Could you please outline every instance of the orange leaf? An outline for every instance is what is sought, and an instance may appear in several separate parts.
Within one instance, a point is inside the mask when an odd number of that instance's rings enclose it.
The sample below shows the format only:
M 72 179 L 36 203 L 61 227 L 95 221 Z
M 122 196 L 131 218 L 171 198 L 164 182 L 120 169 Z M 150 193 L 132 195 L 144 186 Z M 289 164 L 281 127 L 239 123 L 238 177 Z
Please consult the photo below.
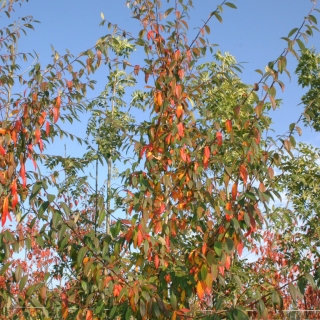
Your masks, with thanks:
M 61 99 L 60 95 L 56 98 L 55 107 L 60 108 L 61 104 Z
M 58 120 L 60 115 L 60 108 L 58 107 L 54 107 L 53 110 L 53 114 L 54 122 L 55 124 Z
M 229 134 L 232 130 L 232 121 L 231 120 L 227 120 L 225 124 L 226 128 L 226 130 Z
M 265 185 L 261 182 L 260 181 L 259 188 L 260 192 L 265 192 L 266 190 Z
M 17 143 L 17 135 L 15 130 L 14 129 L 11 133 L 11 139 L 13 140 L 14 144 L 15 147 Z
M 158 254 L 156 254 L 154 260 L 155 267 L 158 268 L 159 266 L 159 261 L 160 263 L 159 259 Z
M 160 221 L 159 221 L 155 224 L 154 229 L 154 231 L 156 234 L 161 232 L 162 230 L 162 225 Z
M 62 315 L 63 319 L 66 319 L 68 316 L 68 299 L 66 293 L 62 293 L 61 295 L 62 305 Z
M 174 54 L 176 62 L 179 58 L 180 58 L 181 54 L 180 50 L 178 50 L 180 49 L 176 50 Z
M 256 144 L 259 144 L 260 140 L 260 133 L 258 129 L 256 127 L 254 130 L 254 135 Z
M 247 183 L 247 170 L 245 166 L 243 165 L 241 165 L 240 168 L 240 175 L 243 181 L 244 185 L 248 184 Z
M 217 141 L 219 146 L 223 145 L 222 144 L 222 133 L 221 132 L 217 132 L 216 135 Z
M 161 106 L 163 102 L 162 93 L 158 91 L 157 93 L 156 91 L 156 104 L 159 106 Z
M 185 148 L 181 148 L 180 151 L 180 156 L 185 163 L 186 161 L 186 157 Z
M 238 187 L 237 183 L 234 183 L 232 187 L 232 200 L 235 201 L 237 197 Z
M 92 320 L 93 318 L 93 314 L 92 310 L 87 310 L 86 316 L 86 320 Z
M 49 136 L 50 132 L 50 124 L 47 120 L 46 122 L 46 135 Z
M 184 135 L 184 127 L 182 123 L 181 122 L 177 125 L 178 131 L 178 133 L 180 137 L 183 137 Z
M 207 168 L 208 166 L 210 155 L 210 150 L 208 146 L 205 146 L 204 150 L 204 154 L 203 161 L 204 168 Z
M 197 286 L 196 284 L 196 288 L 197 294 L 200 300 L 203 300 L 204 295 L 204 291 L 203 286 L 201 282 L 202 281 L 198 281 Z
M 179 97 L 180 99 L 182 92 L 182 88 L 181 84 L 178 84 L 177 86 L 176 84 L 175 93 L 178 99 Z
M 228 271 L 229 270 L 231 265 L 231 260 L 229 255 L 226 255 L 226 258 L 225 267 Z
M 183 115 L 184 111 L 182 105 L 178 105 L 176 109 L 176 116 L 179 118 Z
M 44 122 L 46 117 L 46 113 L 44 110 L 39 117 L 38 121 L 39 125 L 42 125 Z
M 274 170 L 272 168 L 268 168 L 268 172 L 270 179 L 273 179 L 274 177 Z
M 35 143 L 37 144 L 39 142 L 41 134 L 41 132 L 39 128 L 38 127 L 35 131 Z

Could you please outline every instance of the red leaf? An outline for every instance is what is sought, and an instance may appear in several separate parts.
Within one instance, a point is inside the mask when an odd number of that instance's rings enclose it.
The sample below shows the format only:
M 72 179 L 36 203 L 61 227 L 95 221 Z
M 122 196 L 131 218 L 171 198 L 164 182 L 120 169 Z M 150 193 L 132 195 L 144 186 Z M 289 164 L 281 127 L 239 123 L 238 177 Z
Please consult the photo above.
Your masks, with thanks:
M 184 135 L 184 127 L 182 123 L 181 122 L 177 125 L 178 131 L 178 133 L 180 137 L 183 137 Z
M 244 247 L 244 243 L 243 242 L 239 242 L 238 247 L 237 245 L 237 250 L 240 257 L 242 254 L 242 252 Z
M 19 201 L 18 196 L 18 194 L 16 193 L 13 194 L 12 204 L 12 208 L 14 209 Z
M 160 207 L 160 214 L 162 214 L 164 212 L 166 208 L 164 203 L 162 203 Z
M 44 148 L 44 147 L 42 139 L 39 139 L 39 147 L 41 154 Z
M 134 74 L 137 75 L 139 74 L 140 66 L 139 65 L 135 65 L 134 70 Z
M 6 153 L 6 150 L 0 145 L 0 153 L 3 157 Z
M 222 144 L 222 133 L 221 132 L 217 132 L 216 135 L 217 141 L 219 146 L 223 145 Z
M 137 242 L 138 246 L 140 246 L 143 240 L 143 236 L 141 231 L 139 228 L 138 231 Z
M 17 193 L 17 188 L 16 179 L 14 179 L 11 184 L 10 190 L 11 188 L 11 193 L 13 194 Z
M 185 70 L 181 69 L 178 71 L 178 75 L 181 80 L 184 78 L 184 71 Z
M 2 211 L 2 226 L 4 226 L 6 222 L 7 216 L 11 222 L 12 221 L 8 208 L 8 196 L 4 198 L 3 206 Z
M 240 168 L 240 175 L 243 181 L 244 185 L 248 184 L 247 183 L 247 170 L 245 166 L 243 165 L 241 165 Z
M 24 189 L 26 186 L 26 175 L 25 166 L 24 162 L 21 163 L 20 174 L 21 178 L 23 183 L 23 185 L 22 185 Z

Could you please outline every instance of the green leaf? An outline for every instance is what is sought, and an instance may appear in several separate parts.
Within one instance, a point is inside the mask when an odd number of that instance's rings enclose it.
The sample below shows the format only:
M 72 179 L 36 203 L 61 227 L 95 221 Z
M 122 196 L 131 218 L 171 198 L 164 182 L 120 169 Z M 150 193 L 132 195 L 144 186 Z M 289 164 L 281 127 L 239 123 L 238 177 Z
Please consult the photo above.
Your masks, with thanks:
M 41 181 L 36 183 L 35 183 L 32 189 L 31 194 L 29 200 L 30 204 L 38 194 L 40 191 L 42 187 L 42 183 Z
M 206 265 L 204 263 L 201 268 L 201 277 L 204 282 L 206 278 L 208 273 L 208 269 Z
M 55 197 L 55 195 L 47 194 L 47 198 L 49 202 L 50 203 L 54 201 Z
M 292 29 L 289 33 L 287 37 L 290 38 L 298 29 L 299 28 L 295 28 L 293 29 Z
M 229 7 L 235 9 L 237 9 L 236 5 L 230 2 L 225 2 L 224 4 Z
M 86 247 L 82 247 L 79 251 L 77 257 L 77 263 L 80 267 L 82 264 L 82 262 L 85 256 L 88 251 L 88 248 Z
M 228 251 L 231 252 L 234 250 L 234 243 L 232 239 L 226 237 L 226 246 Z
M 8 262 L 5 264 L 4 265 L 0 271 L 0 275 L 3 275 L 10 266 L 12 263 L 13 262 Z
M 164 14 L 164 18 L 165 18 L 174 10 L 173 6 L 172 8 L 167 9 Z
M 222 17 L 216 12 L 215 11 L 214 15 L 218 20 L 221 24 L 222 22 Z
M 299 47 L 302 52 L 305 50 L 306 50 L 306 48 L 303 42 L 304 41 L 299 40 L 301 39 L 296 39 L 296 43 L 297 42 Z
M 28 280 L 28 275 L 26 275 L 22 277 L 19 284 L 19 290 L 22 291 L 23 291 L 24 288 Z
M 177 309 L 177 298 L 173 291 L 171 291 L 170 294 L 170 303 L 174 311 L 175 310 Z
M 64 202 L 60 202 L 59 205 L 61 207 L 65 213 L 67 217 L 68 217 L 70 213 L 70 209 L 68 205 Z
M 306 272 L 305 277 L 308 281 L 312 288 L 312 289 L 316 290 L 314 289 L 317 289 L 317 286 L 314 280 L 314 279 L 311 274 L 307 273 Z
M 111 319 L 114 318 L 115 315 L 117 310 L 117 306 L 115 305 L 114 305 L 111 310 L 109 316 Z
M 214 244 L 214 249 L 218 256 L 220 257 L 222 252 L 222 243 L 218 241 L 217 240 Z
M 23 271 L 21 265 L 18 265 L 15 270 L 14 275 L 15 281 L 18 282 L 20 281 L 22 274 Z
M 292 283 L 289 283 L 289 291 L 294 303 L 296 303 L 297 295 L 297 291 L 295 287 Z
M 310 14 L 308 17 L 309 20 L 315 24 L 317 24 L 317 19 L 315 18 L 316 17 Z

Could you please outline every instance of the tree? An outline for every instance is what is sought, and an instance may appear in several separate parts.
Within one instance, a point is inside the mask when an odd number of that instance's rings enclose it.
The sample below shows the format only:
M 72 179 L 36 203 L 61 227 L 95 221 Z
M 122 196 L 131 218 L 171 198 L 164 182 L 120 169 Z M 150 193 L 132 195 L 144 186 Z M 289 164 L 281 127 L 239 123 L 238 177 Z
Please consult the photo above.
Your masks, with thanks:
M 263 319 L 281 317 L 283 308 L 303 308 L 314 302 L 319 280 L 318 199 L 319 151 L 306 144 L 296 144 L 294 136 L 301 133 L 299 121 L 318 129 L 319 58 L 315 52 L 306 48 L 304 42 L 316 30 L 315 3 L 299 28 L 295 28 L 284 38 L 288 46 L 277 59 L 269 62 L 265 72 L 257 70 L 261 77 L 253 86 L 243 83 L 239 75 L 241 68 L 233 56 L 216 51 L 204 37 L 210 32 L 209 21 L 214 18 L 221 21 L 224 8 L 236 9 L 235 3 L 224 1 L 210 15 L 191 42 L 187 40 L 189 11 L 193 1 L 175 1 L 175 6 L 162 9 L 160 0 L 126 1 L 135 18 L 141 22 L 143 29 L 135 37 L 104 19 L 101 24 L 107 24 L 114 32 L 98 40 L 95 46 L 75 57 L 69 53 L 62 55 L 54 51 L 52 64 L 43 69 L 37 61 L 27 74 L 18 75 L 17 54 L 14 47 L 20 32 L 7 30 L 7 38 L 2 39 L 3 47 L 12 51 L 2 54 L 2 85 L 3 89 L 1 143 L 2 190 L 1 199 L 3 227 L 14 215 L 17 220 L 17 230 L 3 229 L 0 236 L 1 261 L 0 304 L 4 318 L 21 319 L 131 319 L 244 319 L 257 314 Z M 276 84 L 283 90 L 288 54 L 292 54 L 298 59 L 296 71 L 301 86 L 310 88 L 302 98 L 304 106 L 300 118 L 275 140 L 269 133 L 272 121 L 269 111 L 280 107 L 280 100 L 276 98 Z M 55 136 L 75 137 L 60 127 L 63 120 L 74 121 L 83 110 L 93 113 L 87 129 L 88 139 L 80 142 L 87 144 L 89 152 L 82 158 L 43 154 L 45 148 Z M 39 277 L 26 276 L 30 269 L 18 267 L 14 254 L 22 249 L 31 257 L 45 252 L 55 264 Z M 92 161 L 107 161 L 107 194 L 92 186 L 87 176 L 81 174 Z M 111 211 L 111 164 L 121 158 L 129 167 L 119 175 L 124 179 L 115 197 L 116 205 L 128 214 L 126 218 Z M 87 105 L 84 98 L 88 87 L 93 88 L 92 75 L 103 63 L 109 65 L 108 82 L 103 93 Z M 145 91 L 133 91 L 132 104 L 126 103 L 127 86 L 135 86 L 140 73 L 144 73 Z M 145 53 L 144 66 L 126 61 L 134 47 L 141 47 Z M 143 107 L 150 115 L 150 119 L 134 123 L 130 107 Z M 15 100 L 11 93 L 17 78 L 28 89 Z M 244 249 L 259 254 L 257 262 L 251 263 L 241 257 Z M 285 193 L 291 205 L 274 207 L 275 198 L 281 198 L 281 193 Z M 27 158 L 34 163 L 34 171 L 25 172 Z M 51 175 L 45 176 L 39 171 L 43 167 L 53 170 Z M 2 8 L 9 16 L 14 1 Z M 19 29 L 32 28 L 30 18 Z M 63 184 L 58 181 L 59 171 L 65 175 Z M 62 279 L 59 284 L 49 285 L 55 279 Z M 209 61 L 202 60 L 206 54 L 211 56 Z M 109 220 L 110 213 L 114 215 L 114 223 Z M 102 226 L 105 218 L 107 229 Z

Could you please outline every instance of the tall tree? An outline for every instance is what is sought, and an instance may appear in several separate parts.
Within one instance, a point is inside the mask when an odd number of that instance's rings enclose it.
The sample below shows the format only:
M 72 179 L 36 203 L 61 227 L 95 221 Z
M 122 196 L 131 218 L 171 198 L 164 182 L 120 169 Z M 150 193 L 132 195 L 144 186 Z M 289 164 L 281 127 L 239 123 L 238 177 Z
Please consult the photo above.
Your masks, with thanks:
M 221 21 L 224 8 L 236 9 L 235 3 L 224 1 L 210 15 L 193 39 L 188 41 L 188 22 L 192 1 L 173 1 L 162 11 L 160 0 L 137 0 L 125 2 L 144 29 L 134 36 L 105 20 L 113 32 L 99 40 L 94 47 L 74 57 L 68 52 L 64 56 L 54 51 L 52 64 L 42 68 L 36 61 L 28 74 L 17 74 L 15 43 L 19 34 L 17 29 L 7 31 L 8 37 L 2 39 L 3 48 L 12 50 L 2 55 L 3 116 L 0 145 L 2 226 L 14 215 L 17 220 L 17 229 L 3 229 L 0 235 L 0 306 L 4 318 L 23 319 L 131 319 L 248 319 L 252 314 L 264 319 L 270 315 L 283 318 L 282 308 L 309 306 L 315 300 L 319 278 L 318 203 L 318 150 L 306 145 L 297 145 L 294 136 L 301 133 L 299 121 L 318 129 L 317 100 L 319 95 L 318 77 L 319 57 L 303 43 L 316 29 L 317 20 L 313 14 L 315 4 L 300 26 L 291 30 L 285 40 L 288 46 L 276 60 L 271 61 L 254 85 L 244 84 L 239 75 L 241 68 L 233 56 L 216 51 L 204 37 L 210 32 L 209 21 L 214 18 Z M 287 73 L 287 54 L 292 54 L 298 59 L 296 71 L 299 77 L 299 84 L 310 89 L 302 98 L 304 106 L 300 117 L 276 141 L 269 133 L 272 120 L 269 111 L 280 106 L 275 85 L 284 90 L 283 74 Z M 56 135 L 74 137 L 60 127 L 60 119 L 72 123 L 84 109 L 93 113 L 87 129 L 89 151 L 83 159 L 44 154 L 45 147 Z M 131 163 L 121 175 L 122 184 L 116 204 L 128 214 L 126 219 L 119 215 L 111 224 L 111 161 Z M 92 161 L 98 159 L 107 163 L 107 197 L 96 187 L 91 186 L 87 176 L 80 175 Z M 110 67 L 105 91 L 88 106 L 84 98 L 88 86 L 93 88 L 94 81 L 89 78 L 103 61 Z M 19 253 L 23 249 L 30 258 L 41 255 L 41 261 L 54 264 L 32 279 L 30 270 L 15 259 L 14 252 Z M 129 112 L 131 105 L 144 108 L 150 117 L 133 125 Z M 145 51 L 144 66 L 126 61 L 135 46 Z M 128 86 L 138 86 L 139 72 L 144 74 L 144 91 L 134 91 L 131 104 L 126 103 Z M 17 78 L 27 87 L 25 94 L 13 99 L 11 92 Z M 256 263 L 251 263 L 242 257 L 243 250 L 261 254 Z M 284 192 L 292 205 L 274 208 L 274 200 L 281 197 Z M 36 166 L 49 168 L 53 173 L 45 177 Z M 26 172 L 26 159 L 32 160 L 35 170 Z M 14 0 L 2 8 L 9 16 Z M 30 28 L 32 21 L 26 18 L 21 28 Z M 130 162 L 123 160 L 125 149 L 130 156 Z M 202 60 L 206 54 L 211 56 L 208 63 Z M 61 185 L 58 178 L 62 173 L 65 177 Z M 100 228 L 106 216 L 106 229 Z

